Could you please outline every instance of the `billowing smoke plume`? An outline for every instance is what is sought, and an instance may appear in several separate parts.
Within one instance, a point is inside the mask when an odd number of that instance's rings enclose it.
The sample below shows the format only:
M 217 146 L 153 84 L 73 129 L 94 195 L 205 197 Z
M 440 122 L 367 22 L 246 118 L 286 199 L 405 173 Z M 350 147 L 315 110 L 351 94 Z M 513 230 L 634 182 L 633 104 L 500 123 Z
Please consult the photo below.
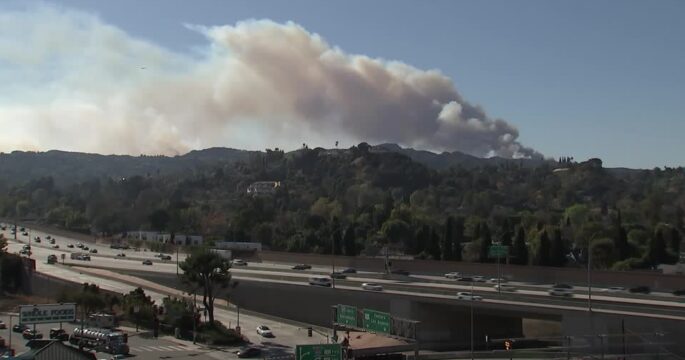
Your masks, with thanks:
M 392 62 L 346 53 L 294 23 L 279 24 L 269 21 L 245 21 L 232 26 L 211 27 L 187 26 L 191 30 L 204 34 L 210 43 L 204 51 L 190 54 L 176 53 L 135 38 L 89 14 L 43 7 L 27 12 L 0 12 L 0 143 L 0 149 L 63 149 L 107 153 L 177 154 L 191 149 L 219 146 L 257 149 L 277 146 L 291 149 L 304 142 L 313 145 L 331 146 L 336 139 L 346 146 L 360 141 L 391 142 L 432 150 L 457 150 L 481 156 L 527 157 L 539 154 L 517 142 L 518 130 L 505 121 L 489 118 L 482 109 L 467 102 L 460 96 L 451 80 L 436 70 L 424 71 L 399 62 Z

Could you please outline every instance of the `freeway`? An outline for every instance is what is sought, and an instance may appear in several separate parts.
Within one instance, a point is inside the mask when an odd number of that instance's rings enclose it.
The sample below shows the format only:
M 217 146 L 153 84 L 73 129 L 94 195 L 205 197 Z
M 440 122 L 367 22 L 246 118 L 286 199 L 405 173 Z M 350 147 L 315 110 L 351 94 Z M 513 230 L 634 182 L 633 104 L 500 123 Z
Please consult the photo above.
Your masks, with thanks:
M 587 294 L 577 293 L 571 298 L 550 297 L 544 289 L 530 290 L 522 289 L 512 293 L 498 293 L 490 286 L 473 286 L 469 284 L 416 281 L 409 281 L 411 277 L 402 280 L 373 277 L 369 274 L 360 273 L 336 282 L 339 289 L 358 291 L 364 291 L 360 285 L 365 282 L 373 282 L 383 285 L 385 293 L 439 299 L 446 299 L 458 302 L 455 295 L 459 291 L 471 291 L 484 297 L 482 303 L 546 309 L 554 309 L 583 312 L 587 311 Z M 652 299 L 647 297 L 639 298 L 626 298 L 614 296 L 596 295 L 593 299 L 593 311 L 600 312 L 669 319 L 685 320 L 685 303 Z M 258 263 L 251 263 L 246 267 L 236 267 L 232 269 L 235 279 L 279 283 L 300 286 L 308 286 L 308 278 L 322 273 L 315 270 L 309 271 L 294 271 L 290 269 L 281 270 L 273 267 L 263 267 Z M 141 260 L 122 259 L 94 256 L 92 262 L 68 259 L 63 260 L 66 265 L 92 267 L 113 270 L 127 270 L 148 271 L 164 273 L 176 273 L 176 263 L 156 261 L 153 266 L 143 265 Z M 41 261 L 55 250 L 35 247 L 34 253 L 42 267 L 48 266 Z M 17 251 L 23 244 L 11 242 L 9 251 Z
M 145 291 L 157 303 L 161 303 L 163 298 L 169 295 L 180 297 L 188 297 L 188 295 L 176 289 L 168 289 L 137 279 L 133 282 L 125 281 L 126 277 L 110 271 L 108 276 L 104 276 L 73 265 L 82 265 L 87 262 L 80 261 L 68 262 L 72 266 L 50 265 L 43 261 L 48 255 L 54 253 L 53 249 L 39 248 L 34 248 L 34 257 L 41 257 L 36 260 L 36 272 L 48 274 L 53 277 L 79 283 L 95 283 L 102 289 L 124 294 L 128 293 L 137 286 L 141 286 Z M 264 348 L 267 353 L 278 354 L 289 349 L 292 353 L 296 344 L 318 344 L 327 342 L 327 337 L 315 333 L 311 338 L 307 336 L 306 325 L 292 322 L 286 322 L 272 318 L 243 312 L 239 315 L 240 325 L 244 332 L 252 342 Z M 236 326 L 238 319 L 238 314 L 234 311 L 230 311 L 226 308 L 218 307 L 215 311 L 215 318 L 228 326 Z M 275 338 L 264 338 L 256 334 L 255 329 L 260 325 L 268 325 L 275 334 Z M 117 263 L 117 259 L 103 258 L 96 259 L 93 263 L 105 262 L 104 264 Z M 10 240 L 9 251 L 17 250 L 24 245 Z M 139 264 L 141 262 L 127 261 L 127 265 Z M 175 264 L 164 264 L 175 270 Z M 217 358 L 225 358 L 226 354 L 220 353 Z
M 144 259 L 157 260 L 156 253 L 144 250 L 142 251 L 111 249 L 108 244 L 99 243 L 92 241 L 84 244 L 98 251 L 98 256 L 115 258 L 117 254 L 124 254 L 127 259 L 146 260 Z M 677 301 L 681 301 L 683 297 L 678 297 L 670 293 L 662 292 L 652 292 L 648 294 L 634 294 L 624 291 L 614 291 L 610 289 L 593 286 L 592 290 L 595 295 L 602 295 L 616 297 L 636 298 L 640 299 L 649 298 Z M 26 228 L 28 236 L 17 233 L 17 240 L 28 244 L 29 238 L 34 239 L 37 235 L 42 239 L 41 243 L 30 242 L 35 247 L 52 248 L 50 244 L 45 241 L 48 233 Z M 437 283 L 454 283 L 454 280 L 447 279 L 441 274 L 412 274 L 412 276 L 403 280 Z M 83 252 L 74 246 L 80 241 L 61 236 L 55 241 L 61 252 L 66 252 L 68 257 L 70 252 Z M 515 287 L 520 291 L 531 290 L 547 291 L 553 284 L 542 284 L 516 281 L 507 283 Z M 249 264 L 252 267 L 257 267 L 279 271 L 291 271 L 294 264 L 261 262 Z M 330 273 L 332 264 L 329 266 L 314 266 L 310 272 L 324 275 Z M 365 271 L 360 269 L 359 274 L 364 274 L 370 278 L 384 278 L 384 273 Z M 575 285 L 575 293 L 588 293 L 587 285 Z M 476 282 L 476 287 L 492 287 L 494 283 L 482 283 Z M 5 236 L 11 239 L 10 228 L 9 227 L 3 232 Z M 186 254 L 181 252 L 178 256 L 178 261 L 184 261 Z M 171 262 L 176 262 L 176 254 L 169 254 L 172 258 Z M 67 248 L 70 243 L 75 248 Z
M 361 291 L 360 284 L 367 282 L 382 284 L 385 292 L 417 296 L 446 298 L 456 300 L 456 291 L 472 291 L 485 298 L 483 303 L 562 309 L 577 311 L 587 311 L 588 289 L 582 287 L 574 289 L 573 297 L 567 298 L 551 297 L 547 292 L 550 286 L 517 282 L 509 284 L 516 288 L 515 292 L 497 293 L 492 283 L 462 283 L 436 276 L 393 276 L 389 277 L 384 274 L 371 272 L 361 272 L 350 275 L 346 280 L 336 280 L 338 288 Z M 177 272 L 176 262 L 164 261 L 155 258 L 153 253 L 127 251 L 126 258 L 116 258 L 116 252 L 103 245 L 90 246 L 98 249 L 98 254 L 92 254 L 94 261 L 89 263 L 69 258 L 69 253 L 79 249 L 68 249 L 65 245 L 76 241 L 61 237 L 57 242 L 61 248 L 52 250 L 45 242 L 32 244 L 34 256 L 41 260 L 46 258 L 48 254 L 65 254 L 64 264 L 92 266 L 106 269 L 135 270 L 169 273 Z M 657 294 L 644 295 L 640 294 L 599 292 L 593 287 L 593 307 L 595 311 L 618 312 L 640 316 L 685 318 L 685 304 L 678 298 L 671 295 Z M 252 263 L 245 267 L 235 267 L 231 270 L 236 278 L 248 280 L 282 282 L 294 285 L 308 285 L 308 278 L 315 275 L 327 275 L 330 271 L 329 267 L 315 267 L 311 270 L 301 271 L 291 269 L 292 264 Z M 14 243 L 10 246 L 10 251 L 18 251 L 22 244 Z M 155 259 L 152 266 L 142 264 L 142 259 Z M 19 235 L 18 239 L 24 243 L 28 242 L 28 237 Z M 30 235 L 45 237 L 44 232 L 39 235 Z

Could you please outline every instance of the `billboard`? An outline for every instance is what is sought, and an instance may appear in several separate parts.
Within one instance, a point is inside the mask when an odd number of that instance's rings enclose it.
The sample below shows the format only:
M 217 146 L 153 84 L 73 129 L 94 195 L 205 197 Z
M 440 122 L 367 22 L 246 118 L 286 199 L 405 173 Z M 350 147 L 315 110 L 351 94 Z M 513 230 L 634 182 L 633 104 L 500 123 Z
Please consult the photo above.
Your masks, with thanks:
M 30 305 L 24 305 L 20 306 L 19 315 L 19 322 L 22 324 L 31 324 L 50 323 L 67 322 L 74 321 L 76 314 L 76 304 L 72 303 L 67 303 L 65 304 L 52 304 Z

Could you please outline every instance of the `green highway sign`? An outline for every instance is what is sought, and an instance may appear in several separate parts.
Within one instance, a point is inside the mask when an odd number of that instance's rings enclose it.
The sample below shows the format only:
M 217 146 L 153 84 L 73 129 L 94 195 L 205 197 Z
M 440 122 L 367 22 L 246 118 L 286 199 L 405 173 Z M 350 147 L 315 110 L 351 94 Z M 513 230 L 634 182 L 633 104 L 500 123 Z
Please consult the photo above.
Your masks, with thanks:
M 296 345 L 296 360 L 342 360 L 342 349 L 340 344 L 317 344 L 313 345 Z
M 340 324 L 356 327 L 358 326 L 357 319 L 357 308 L 353 306 L 343 305 L 337 305 L 337 311 L 336 322 Z
M 391 327 L 391 315 L 387 313 L 377 311 L 368 309 L 363 309 L 364 319 L 363 327 L 367 330 L 379 333 L 384 333 L 389 334 Z
M 491 245 L 488 249 L 488 255 L 490 258 L 505 257 L 507 256 L 509 247 L 508 246 L 500 245 Z

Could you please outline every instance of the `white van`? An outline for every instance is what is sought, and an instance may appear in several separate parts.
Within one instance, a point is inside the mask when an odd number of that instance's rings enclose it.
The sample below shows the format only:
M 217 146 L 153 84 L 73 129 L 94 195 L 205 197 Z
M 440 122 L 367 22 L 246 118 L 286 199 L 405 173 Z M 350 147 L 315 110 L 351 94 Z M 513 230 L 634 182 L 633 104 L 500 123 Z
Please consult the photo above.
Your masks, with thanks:
M 313 277 L 309 278 L 309 283 L 310 285 L 321 286 L 330 287 L 332 283 L 331 284 L 331 279 L 327 277 Z

